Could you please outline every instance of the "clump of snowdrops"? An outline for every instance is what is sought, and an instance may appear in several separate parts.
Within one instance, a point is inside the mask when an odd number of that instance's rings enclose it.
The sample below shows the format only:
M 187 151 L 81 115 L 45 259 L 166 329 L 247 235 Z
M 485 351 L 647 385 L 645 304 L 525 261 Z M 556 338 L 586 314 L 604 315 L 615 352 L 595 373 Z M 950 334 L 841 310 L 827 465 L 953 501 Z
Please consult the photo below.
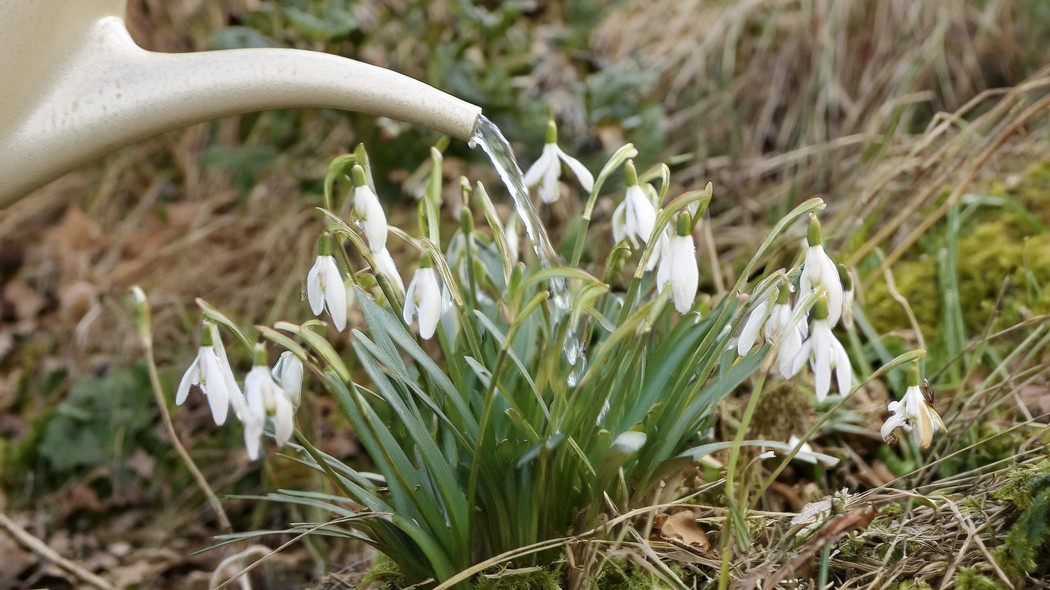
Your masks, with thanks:
M 814 378 L 798 380 L 821 402 L 834 390 L 845 398 L 859 386 L 848 355 L 833 329 L 850 321 L 853 304 L 850 274 L 827 255 L 816 213 L 825 206 L 819 198 L 805 201 L 777 223 L 729 290 L 701 295 L 694 237 L 712 195 L 712 185 L 669 198 L 669 169 L 665 164 L 637 173 L 630 144 L 617 151 L 596 176 L 558 148 L 552 123 L 543 155 L 525 176 L 545 205 L 558 199 L 568 186 L 559 179 L 564 162 L 587 194 L 571 259 L 545 267 L 532 261 L 527 244 L 498 214 L 484 185 L 461 181 L 462 207 L 455 232 L 442 230 L 442 154 L 433 149 L 428 186 L 419 201 L 417 228 L 391 227 L 373 187 L 364 148 L 333 160 L 326 177 L 316 262 L 305 279 L 304 323 L 281 322 L 247 331 L 204 301 L 200 352 L 178 386 L 177 404 L 198 389 L 206 395 L 217 425 L 225 422 L 230 407 L 243 426 L 247 454 L 254 459 L 264 455 L 263 433 L 329 478 L 332 490 L 281 490 L 268 498 L 324 508 L 337 518 L 322 531 L 363 540 L 391 558 L 410 582 L 457 583 L 496 555 L 520 565 L 550 562 L 551 553 L 564 550 L 562 538 L 610 538 L 619 534 L 608 518 L 647 505 L 668 478 L 716 451 L 730 449 L 725 494 L 731 512 L 732 537 L 745 544 L 747 531 L 740 518 L 750 500 L 736 486 L 740 449 L 760 445 L 780 452 L 785 463 L 803 448 L 810 433 L 790 441 L 746 441 L 745 434 L 766 378 L 795 378 L 808 367 Z M 363 473 L 320 450 L 295 428 L 295 411 L 304 392 L 336 399 L 376 469 Z M 623 175 L 626 187 L 613 216 L 613 246 L 602 263 L 585 269 L 580 262 L 595 202 L 612 175 Z M 717 404 L 746 384 L 752 395 L 735 441 L 711 440 Z M 796 267 L 770 270 L 749 281 L 772 247 L 797 222 L 810 224 Z M 922 397 L 908 393 L 882 430 L 887 439 L 926 423 Z M 223 346 L 223 330 L 253 351 L 254 365 L 241 385 L 235 377 Z M 611 277 L 630 272 L 625 292 L 611 289 Z M 353 201 L 349 218 L 338 216 L 341 198 Z M 395 240 L 406 254 L 395 262 L 388 247 Z M 915 352 L 899 359 L 898 365 L 919 357 Z M 557 296 L 568 285 L 568 302 Z M 562 353 L 583 348 L 581 357 Z

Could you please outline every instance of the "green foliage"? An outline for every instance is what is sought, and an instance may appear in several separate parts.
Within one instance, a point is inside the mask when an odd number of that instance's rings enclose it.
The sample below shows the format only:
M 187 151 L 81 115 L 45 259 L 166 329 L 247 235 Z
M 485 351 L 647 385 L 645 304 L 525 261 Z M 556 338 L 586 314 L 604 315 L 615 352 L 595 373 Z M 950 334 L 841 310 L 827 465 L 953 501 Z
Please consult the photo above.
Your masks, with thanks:
M 594 579 L 594 587 L 601 590 L 649 590 L 669 587 L 665 581 L 654 573 L 632 562 L 624 560 L 610 560 L 605 562 Z M 686 575 L 679 565 L 672 562 L 667 564 L 673 573 L 681 579 Z
M 522 265 L 511 260 L 502 223 L 481 184 L 465 195 L 472 206 L 463 210 L 459 229 L 445 241 L 440 235 L 438 200 L 429 197 L 420 203 L 420 238 L 402 237 L 439 275 L 449 299 L 432 342 L 422 341 L 402 318 L 402 296 L 387 275 L 358 272 L 342 247 L 334 250 L 350 281 L 363 324 L 350 332 L 350 354 L 342 357 L 316 328 L 316 320 L 261 329 L 262 336 L 302 356 L 336 401 L 374 465 L 374 473 L 363 473 L 318 451 L 301 437 L 306 463 L 324 473 L 343 494 L 367 510 L 349 514 L 335 496 L 283 490 L 268 499 L 320 507 L 348 518 L 344 534 L 366 541 L 390 558 L 411 584 L 432 578 L 444 582 L 478 561 L 570 535 L 608 537 L 615 531 L 605 525 L 610 505 L 620 514 L 643 505 L 662 480 L 710 453 L 746 443 L 711 441 L 708 436 L 717 404 L 759 371 L 769 347 L 763 342 L 741 359 L 730 341 L 746 310 L 738 302 L 745 280 L 710 299 L 710 310 L 677 314 L 643 267 L 657 245 L 651 240 L 622 296 L 611 292 L 609 285 L 577 267 Z M 374 269 L 375 256 L 358 227 L 327 211 L 327 234 L 352 244 Z M 668 226 L 681 209 L 706 206 L 710 191 L 694 191 L 670 200 L 658 214 L 655 233 Z M 370 158 L 361 150 L 335 160 L 325 180 L 326 202 L 335 204 L 334 183 L 343 182 L 354 164 L 367 165 Z M 823 205 L 815 198 L 798 207 L 779 223 L 751 262 L 753 269 L 769 251 L 776 237 L 792 222 Z M 560 544 L 555 542 L 547 549 L 506 559 L 514 569 L 549 564 Z M 577 349 L 577 341 L 587 343 L 583 358 L 572 364 L 561 351 Z M 223 327 L 237 325 L 205 304 L 206 314 Z M 528 574 L 527 583 L 543 589 L 550 574 Z M 598 178 L 606 178 L 626 160 L 617 155 Z M 478 583 L 502 587 L 512 580 L 494 577 Z M 489 233 L 476 230 L 474 218 L 487 222 Z M 748 519 L 757 534 L 764 526 L 761 519 Z M 299 336 L 303 348 L 278 331 Z M 577 229 L 580 241 L 587 238 L 584 227 Z M 573 296 L 559 292 L 568 284 Z M 619 272 L 605 268 L 602 277 Z
M 1039 567 L 1044 575 L 1047 571 L 1047 564 L 1050 560 L 1050 473 L 1044 471 L 1043 475 L 1028 484 L 1023 495 L 1025 501 L 1020 515 L 1008 532 L 1003 546 L 997 549 L 994 555 L 997 562 L 1015 579 L 1020 579 L 1022 573 L 1033 574 Z
M 931 586 L 927 581 L 920 579 L 911 579 L 907 580 L 903 580 L 896 586 L 897 590 L 932 590 Z
M 1005 587 L 998 581 L 989 577 L 979 573 L 976 566 L 968 568 L 962 568 L 955 574 L 954 579 L 955 587 L 959 590 L 1004 590 Z
M 539 566 L 522 570 L 505 570 L 479 575 L 474 586 L 478 590 L 558 590 L 562 587 L 557 576 L 547 568 Z
M 55 472 L 66 473 L 78 468 L 93 467 L 107 464 L 123 456 L 125 452 L 149 440 L 149 432 L 156 420 L 152 399 L 148 392 L 150 387 L 145 367 L 141 366 L 111 371 L 102 376 L 79 379 L 75 382 L 66 400 L 56 407 L 48 420 L 37 450 Z

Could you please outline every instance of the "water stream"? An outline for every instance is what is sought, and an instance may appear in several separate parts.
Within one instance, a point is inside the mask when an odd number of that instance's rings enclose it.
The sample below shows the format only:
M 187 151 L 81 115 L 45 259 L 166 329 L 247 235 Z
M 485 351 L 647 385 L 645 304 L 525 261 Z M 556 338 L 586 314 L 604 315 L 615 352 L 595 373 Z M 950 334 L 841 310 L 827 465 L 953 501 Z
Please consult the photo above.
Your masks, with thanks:
M 523 172 L 518 165 L 511 146 L 494 123 L 482 115 L 478 120 L 470 145 L 473 148 L 479 145 L 489 157 L 512 198 L 517 212 L 525 228 L 540 264 L 545 268 L 549 268 L 554 264 L 563 262 L 555 250 L 530 199 Z M 565 280 L 561 278 L 552 278 L 549 283 L 555 326 L 567 317 L 570 309 L 570 294 Z M 584 370 L 583 344 L 577 329 L 570 329 L 565 344 L 564 353 L 566 360 L 575 367 L 570 377 L 570 385 L 574 385 Z

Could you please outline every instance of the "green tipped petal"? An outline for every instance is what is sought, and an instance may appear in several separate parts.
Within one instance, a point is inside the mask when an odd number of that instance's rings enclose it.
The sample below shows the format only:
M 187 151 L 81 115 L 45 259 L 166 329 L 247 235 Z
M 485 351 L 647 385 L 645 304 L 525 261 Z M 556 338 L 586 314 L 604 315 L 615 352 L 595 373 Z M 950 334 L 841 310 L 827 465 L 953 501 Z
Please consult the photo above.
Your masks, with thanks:
M 827 295 L 822 293 L 815 303 L 813 309 L 813 318 L 816 320 L 826 320 L 829 316 L 829 309 Z

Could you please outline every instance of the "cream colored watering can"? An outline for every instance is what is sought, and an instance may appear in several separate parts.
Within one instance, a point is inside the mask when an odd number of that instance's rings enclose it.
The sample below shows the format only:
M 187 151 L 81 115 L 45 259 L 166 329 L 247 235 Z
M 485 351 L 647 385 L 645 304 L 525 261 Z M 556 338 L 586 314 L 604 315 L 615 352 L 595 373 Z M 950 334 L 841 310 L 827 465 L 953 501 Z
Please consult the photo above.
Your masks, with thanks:
M 332 55 L 292 49 L 246 49 L 180 54 L 151 53 L 135 45 L 124 24 L 125 0 L 0 0 L 0 208 L 75 167 L 138 140 L 186 125 L 240 113 L 279 108 L 319 107 L 343 109 L 385 116 L 416 124 L 465 140 L 471 139 L 481 109 L 396 72 Z

